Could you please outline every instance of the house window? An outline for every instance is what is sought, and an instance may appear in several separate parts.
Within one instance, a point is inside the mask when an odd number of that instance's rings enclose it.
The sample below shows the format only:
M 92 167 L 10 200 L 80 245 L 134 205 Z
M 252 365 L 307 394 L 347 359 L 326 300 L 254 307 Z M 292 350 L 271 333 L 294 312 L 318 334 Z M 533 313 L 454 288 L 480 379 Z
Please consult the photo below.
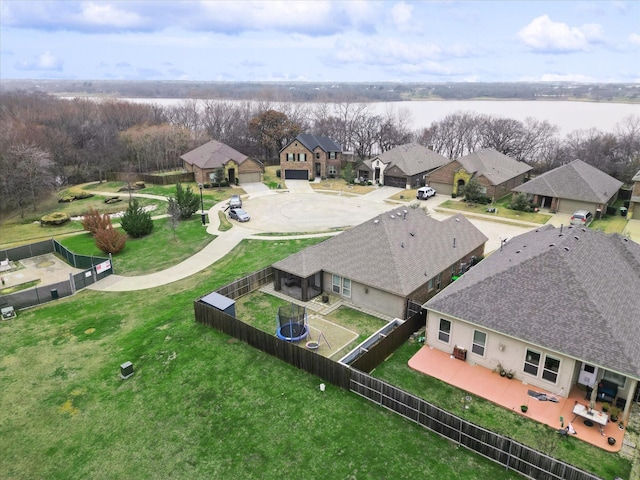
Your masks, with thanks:
M 438 291 L 441 287 L 441 273 L 439 273 L 436 277 L 436 288 Z
M 336 176 L 337 174 L 337 170 L 336 166 L 332 165 L 329 165 L 327 171 L 328 169 L 328 175 L 331 176 Z
M 293 153 L 287 153 L 287 158 L 286 160 L 291 162 L 295 161 L 295 154 Z
M 349 298 L 351 297 L 351 283 L 350 279 L 343 278 L 343 282 L 342 295 Z
M 602 379 L 610 381 L 616 384 L 621 388 L 625 388 L 626 377 L 622 375 L 612 372 L 605 370 Z
M 428 289 L 429 291 L 434 289 L 434 280 L 432 277 L 428 282 Z
M 350 279 L 344 278 L 337 275 L 332 275 L 332 290 L 333 292 L 349 298 L 351 297 L 351 283 Z
M 541 354 L 532 350 L 527 349 L 524 365 L 524 371 L 532 375 L 537 376 L 540 364 Z
M 451 331 L 451 322 L 447 320 L 443 319 L 440 319 L 439 330 L 438 338 L 442 341 L 448 343 L 449 343 Z
M 547 355 L 545 358 L 542 376 L 542 378 L 551 382 L 556 383 L 558 375 L 560 363 L 560 360 L 556 358 Z
M 298 161 L 303 162 L 307 161 L 306 160 L 306 153 L 301 153 L 299 154 L 298 155 Z
M 472 348 L 472 352 L 480 356 L 484 356 L 486 343 L 486 337 L 487 337 L 486 333 L 480 331 L 474 330 Z
M 316 152 L 315 157 L 316 159 L 320 159 L 320 152 Z
M 336 156 L 336 152 L 329 152 L 329 159 L 334 159 L 338 158 Z

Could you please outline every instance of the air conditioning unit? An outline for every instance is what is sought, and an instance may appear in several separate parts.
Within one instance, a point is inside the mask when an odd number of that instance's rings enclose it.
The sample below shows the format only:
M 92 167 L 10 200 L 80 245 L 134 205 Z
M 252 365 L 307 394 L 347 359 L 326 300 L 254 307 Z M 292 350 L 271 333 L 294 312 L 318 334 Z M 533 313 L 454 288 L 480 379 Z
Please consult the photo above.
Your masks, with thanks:
M 122 379 L 126 379 L 130 377 L 134 374 L 133 364 L 131 362 L 127 362 L 119 366 L 121 370 L 120 375 Z

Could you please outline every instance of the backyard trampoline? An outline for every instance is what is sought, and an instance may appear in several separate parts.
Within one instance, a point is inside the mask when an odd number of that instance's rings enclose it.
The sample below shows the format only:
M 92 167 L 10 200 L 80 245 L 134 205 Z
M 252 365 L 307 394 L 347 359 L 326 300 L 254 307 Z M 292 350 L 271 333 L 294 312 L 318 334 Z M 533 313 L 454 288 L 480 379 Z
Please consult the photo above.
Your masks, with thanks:
M 307 316 L 306 307 L 291 303 L 289 306 L 282 306 L 278 308 L 277 319 L 277 327 L 276 336 L 282 340 L 292 342 L 297 342 L 307 337 L 309 333 L 307 322 Z

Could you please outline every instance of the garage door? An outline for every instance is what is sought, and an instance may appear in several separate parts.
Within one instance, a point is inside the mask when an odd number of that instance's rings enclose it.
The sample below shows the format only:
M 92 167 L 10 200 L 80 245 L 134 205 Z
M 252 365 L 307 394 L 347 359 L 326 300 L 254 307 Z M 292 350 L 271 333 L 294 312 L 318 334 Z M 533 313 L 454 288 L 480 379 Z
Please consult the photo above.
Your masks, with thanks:
M 406 186 L 406 178 L 404 177 L 398 177 L 386 176 L 385 174 L 384 179 L 384 185 L 387 186 L 402 188 L 404 189 Z
M 308 171 L 306 170 L 285 170 L 285 179 L 289 179 L 308 180 Z
M 260 172 L 255 172 L 251 173 L 240 173 L 239 176 L 239 180 L 240 184 L 249 183 L 253 183 L 260 182 L 261 180 L 260 176 L 261 178 Z

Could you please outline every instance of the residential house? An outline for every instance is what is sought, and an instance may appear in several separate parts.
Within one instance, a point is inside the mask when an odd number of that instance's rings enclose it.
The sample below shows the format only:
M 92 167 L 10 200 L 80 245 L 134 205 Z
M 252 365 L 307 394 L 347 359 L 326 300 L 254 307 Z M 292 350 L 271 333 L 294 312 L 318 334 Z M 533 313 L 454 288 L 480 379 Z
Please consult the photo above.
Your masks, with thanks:
M 450 160 L 428 148 L 416 143 L 409 143 L 389 150 L 371 159 L 361 162 L 356 168 L 356 178 L 381 184 L 405 189 L 416 188 L 425 184 L 425 175 L 437 168 L 448 163 Z
M 513 371 L 518 380 L 565 397 L 581 383 L 583 391 L 604 379 L 616 384 L 615 401 L 627 412 L 640 378 L 640 253 L 640 245 L 618 234 L 607 235 L 602 232 L 580 227 L 557 228 L 548 225 L 511 239 L 422 306 L 426 311 L 426 344 L 439 350 L 461 356 L 474 365 L 494 370 L 500 364 L 503 369 Z
M 525 163 L 516 160 L 503 154 L 492 148 L 483 148 L 452 161 L 428 174 L 426 178 L 427 183 L 440 193 L 448 195 L 457 195 L 462 194 L 462 189 L 471 179 L 475 179 L 483 188 L 483 194 L 495 200 L 500 198 L 507 194 L 514 188 L 523 183 L 532 167 Z
M 215 175 L 217 170 L 222 167 L 224 171 L 225 178 L 230 184 L 243 183 L 261 182 L 261 175 L 264 170 L 263 164 L 259 161 L 251 158 L 216 140 L 212 140 L 181 156 L 184 169 L 189 172 L 194 172 L 195 181 L 202 184 L 216 182 Z
M 280 164 L 281 174 L 284 179 L 302 179 L 306 180 L 318 177 L 325 178 L 334 178 L 340 175 L 344 160 L 341 146 L 328 137 L 304 133 L 298 136 L 280 151 Z
M 623 183 L 592 166 L 580 160 L 576 160 L 544 173 L 523 184 L 513 188 L 513 192 L 527 194 L 533 203 L 544 209 L 548 209 L 553 212 L 572 213 L 577 210 L 584 209 L 589 211 L 597 217 L 599 213 L 606 213 L 607 206 L 613 204 L 617 199 L 619 190 Z
M 345 301 L 368 308 L 392 317 L 405 318 L 408 299 L 421 304 L 452 281 L 452 277 L 467 269 L 475 260 L 483 256 L 486 237 L 461 214 L 442 221 L 435 220 L 422 209 L 408 208 L 399 208 L 345 231 L 321 243 L 308 248 L 274 264 L 274 289 L 301 301 L 308 301 L 324 292 L 336 295 Z

